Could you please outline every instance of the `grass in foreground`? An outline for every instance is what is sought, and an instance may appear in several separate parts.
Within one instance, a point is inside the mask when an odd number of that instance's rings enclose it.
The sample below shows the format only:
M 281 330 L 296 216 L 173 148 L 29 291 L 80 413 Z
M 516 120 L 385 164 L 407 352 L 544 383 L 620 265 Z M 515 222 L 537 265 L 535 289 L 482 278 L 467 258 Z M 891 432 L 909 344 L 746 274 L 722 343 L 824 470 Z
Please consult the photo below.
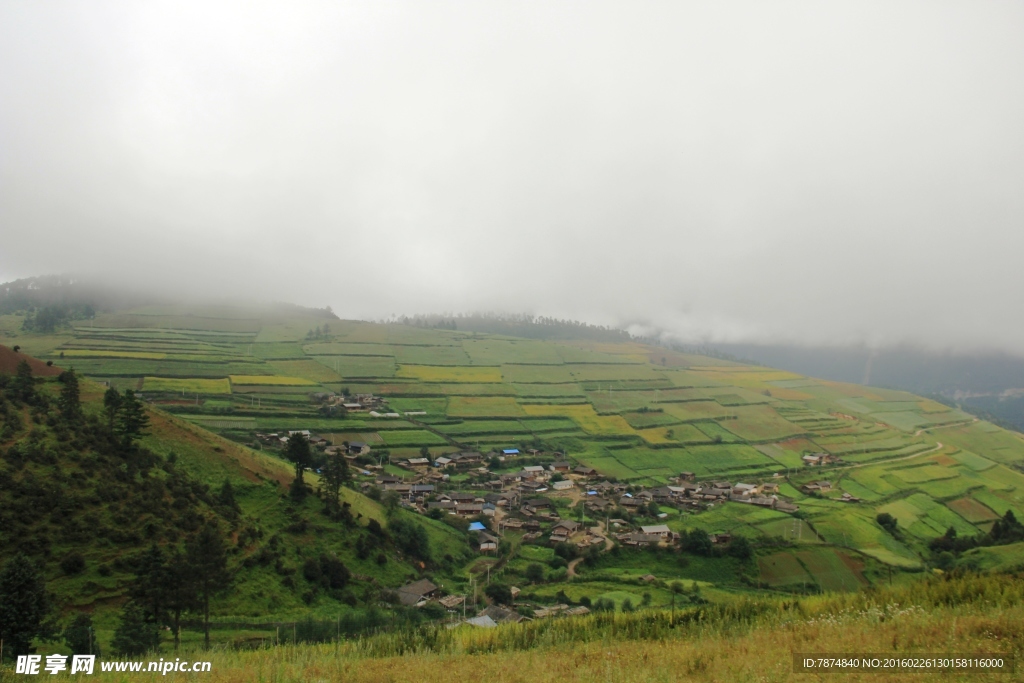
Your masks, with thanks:
M 815 675 L 793 673 L 792 653 L 982 654 L 1024 655 L 1024 575 L 937 577 L 890 589 L 843 595 L 825 595 L 796 601 L 744 600 L 728 605 L 708 605 L 677 612 L 600 613 L 580 618 L 544 620 L 492 629 L 428 628 L 373 636 L 352 642 L 290 646 L 251 651 L 182 652 L 183 657 L 212 660 L 214 670 L 201 678 L 212 683 L 242 681 L 397 681 L 448 682 L 453 680 L 516 681 L 539 683 L 550 681 L 766 681 L 821 680 Z M 913 674 L 913 680 L 1013 681 L 1014 674 L 954 673 Z M 843 673 L 843 681 L 905 681 L 907 673 Z

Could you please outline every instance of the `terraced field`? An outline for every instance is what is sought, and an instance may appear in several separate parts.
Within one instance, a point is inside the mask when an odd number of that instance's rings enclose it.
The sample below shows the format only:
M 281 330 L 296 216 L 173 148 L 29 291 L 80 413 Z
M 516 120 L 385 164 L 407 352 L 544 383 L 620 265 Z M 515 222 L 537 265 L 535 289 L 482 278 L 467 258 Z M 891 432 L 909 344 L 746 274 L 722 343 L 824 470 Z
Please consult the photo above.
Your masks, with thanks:
M 694 472 L 698 479 L 778 483 L 780 496 L 799 506 L 801 520 L 782 512 L 729 503 L 696 515 L 674 513 L 668 524 L 679 531 L 698 525 L 710 531 L 730 531 L 755 538 L 782 537 L 802 548 L 760 557 L 761 581 L 780 587 L 808 583 L 843 591 L 864 582 L 858 562 L 918 568 L 928 540 L 953 527 L 960 534 L 977 533 L 1009 509 L 1024 519 L 1024 439 L 1017 435 L 938 403 L 903 392 L 832 382 L 634 343 L 617 344 L 567 340 L 549 342 L 458 331 L 339 320 L 314 311 L 220 313 L 149 309 L 101 316 L 59 336 L 17 338 L 25 347 L 42 349 L 43 357 L 115 386 L 140 390 L 148 400 L 233 439 L 251 442 L 256 430 L 310 429 L 336 440 L 361 440 L 401 458 L 427 446 L 433 454 L 469 448 L 555 449 L 611 478 L 641 486 L 667 484 L 682 471 Z M 372 393 L 388 399 L 386 410 L 416 415 L 390 420 L 325 408 L 315 396 L 332 393 Z M 901 533 L 895 538 L 875 522 L 880 511 L 894 515 Z M 822 467 L 807 467 L 803 455 L 824 452 L 840 460 Z M 832 487 L 812 494 L 801 492 L 805 483 L 827 479 Z

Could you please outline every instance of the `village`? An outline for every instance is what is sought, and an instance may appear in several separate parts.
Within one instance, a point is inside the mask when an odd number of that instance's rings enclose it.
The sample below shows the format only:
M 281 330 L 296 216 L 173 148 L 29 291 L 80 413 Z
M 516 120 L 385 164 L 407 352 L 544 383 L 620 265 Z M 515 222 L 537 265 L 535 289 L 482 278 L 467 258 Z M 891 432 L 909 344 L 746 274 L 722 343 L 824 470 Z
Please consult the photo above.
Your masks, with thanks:
M 283 449 L 292 435 L 302 433 L 313 448 L 326 455 L 342 455 L 350 464 L 354 487 L 374 500 L 383 501 L 435 519 L 449 519 L 455 527 L 465 529 L 473 548 L 482 555 L 500 556 L 502 540 L 510 533 L 521 543 L 571 547 L 576 556 L 610 551 L 614 546 L 677 550 L 685 541 L 686 531 L 670 529 L 668 507 L 676 520 L 724 505 L 753 505 L 792 515 L 800 508 L 780 494 L 780 484 L 786 480 L 777 473 L 765 480 L 750 482 L 698 478 L 694 472 L 680 472 L 662 486 L 640 486 L 602 476 L 597 470 L 574 460 L 562 451 L 512 447 L 484 451 L 456 450 L 437 453 L 423 447 L 417 455 L 399 457 L 362 441 L 334 442 L 308 430 L 292 430 L 282 433 L 256 434 L 262 444 Z M 422 607 L 434 602 L 460 623 L 486 627 L 527 618 L 513 608 L 495 603 L 478 612 L 475 598 L 449 594 L 426 577 L 403 586 L 394 593 L 397 603 L 410 607 Z M 332 394 L 312 397 L 322 403 L 376 418 L 416 417 L 424 412 L 397 413 L 388 409 L 386 399 L 371 395 L 336 396 Z M 556 604 L 530 610 L 531 618 L 587 613 L 586 605 Z M 803 455 L 805 470 L 843 462 L 826 452 Z M 803 494 L 831 497 L 832 482 L 822 479 L 800 485 Z M 710 531 L 707 536 L 711 546 L 728 547 L 732 540 L 728 532 Z M 846 492 L 834 501 L 859 502 Z M 520 591 L 511 586 L 512 606 Z M 475 606 L 467 614 L 467 599 Z
M 759 506 L 787 513 L 795 513 L 799 507 L 779 495 L 779 481 L 750 483 L 721 480 L 698 481 L 694 472 L 680 472 L 669 485 L 644 487 L 602 478 L 594 468 L 572 462 L 563 453 L 507 448 L 485 454 L 477 451 L 461 451 L 433 457 L 387 458 L 387 464 L 405 471 L 402 476 L 385 472 L 385 464 L 374 457 L 370 445 L 354 441 L 335 446 L 305 429 L 281 434 L 257 434 L 263 442 L 285 444 L 290 435 L 301 432 L 314 447 L 329 455 L 339 453 L 352 463 L 359 489 L 377 500 L 390 494 L 406 509 L 437 518 L 447 514 L 470 520 L 479 552 L 495 552 L 499 537 L 506 530 L 522 531 L 524 542 L 574 543 L 580 549 L 613 541 L 629 546 L 672 546 L 680 537 L 663 523 L 641 524 L 644 520 L 659 521 L 669 516 L 659 508 L 666 506 L 694 514 L 727 503 Z M 800 487 L 805 494 L 826 494 L 832 490 L 832 482 L 820 479 Z M 712 543 L 728 542 L 728 534 L 711 534 Z M 848 494 L 835 500 L 858 502 Z M 531 463 L 511 468 L 519 459 Z M 586 519 L 598 522 L 587 528 Z M 547 464 L 535 464 L 547 458 Z

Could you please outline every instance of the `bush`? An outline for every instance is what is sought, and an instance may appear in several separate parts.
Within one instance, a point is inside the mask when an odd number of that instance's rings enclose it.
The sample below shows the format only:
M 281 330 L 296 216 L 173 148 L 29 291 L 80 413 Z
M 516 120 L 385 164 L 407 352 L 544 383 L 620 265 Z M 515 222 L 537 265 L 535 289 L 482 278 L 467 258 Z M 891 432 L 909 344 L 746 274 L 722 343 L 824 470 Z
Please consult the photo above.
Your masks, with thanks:
M 548 563 L 549 566 L 554 569 L 564 568 L 568 566 L 568 562 L 563 558 L 557 555 L 556 554 Z
M 322 575 L 320 564 L 315 558 L 307 558 L 303 565 L 303 575 L 306 580 L 312 583 L 319 583 Z
M 60 565 L 61 570 L 68 576 L 76 575 L 84 571 L 86 565 L 85 560 L 82 554 L 78 552 L 72 552 L 67 555 L 61 560 Z
M 531 563 L 526 569 L 524 574 L 526 579 L 533 583 L 538 583 L 544 580 L 544 567 L 538 563 Z
M 423 615 L 427 618 L 433 620 L 441 619 L 445 617 L 447 613 L 444 607 L 438 603 L 431 601 L 424 605 L 420 610 Z
M 493 583 L 485 588 L 485 593 L 490 600 L 496 604 L 511 605 L 513 600 L 510 587 L 504 584 L 498 583 Z

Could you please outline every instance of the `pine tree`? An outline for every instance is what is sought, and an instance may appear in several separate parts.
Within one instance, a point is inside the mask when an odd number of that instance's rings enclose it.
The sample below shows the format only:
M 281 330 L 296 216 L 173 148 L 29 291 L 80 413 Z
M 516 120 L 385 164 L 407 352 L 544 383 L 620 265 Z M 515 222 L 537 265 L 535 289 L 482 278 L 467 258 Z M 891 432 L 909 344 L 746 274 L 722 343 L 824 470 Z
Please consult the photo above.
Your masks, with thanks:
M 81 416 L 80 390 L 77 375 L 73 369 L 70 369 L 61 373 L 58 378 L 62 385 L 61 391 L 58 400 L 58 406 L 64 420 L 68 422 L 76 422 Z
M 227 551 L 222 534 L 216 524 L 208 523 L 189 541 L 187 549 L 187 563 L 195 582 L 197 606 L 202 609 L 204 626 L 204 645 L 208 648 L 210 644 L 209 625 L 210 597 L 228 589 L 233 578 L 227 567 Z
M 336 518 L 341 511 L 340 492 L 342 487 L 351 477 L 347 462 L 341 453 L 334 453 L 327 456 L 322 472 L 322 476 L 325 506 L 329 515 Z
M 114 434 L 115 426 L 115 420 L 120 409 L 122 401 L 121 395 L 114 387 L 110 387 L 104 394 L 103 400 L 104 406 L 108 421 L 108 427 L 112 436 Z
M 19 554 L 7 561 L 0 572 L 0 638 L 5 644 L 5 651 L 15 656 L 33 652 L 31 641 L 44 631 L 44 621 L 49 610 L 49 606 L 43 579 L 39 570 L 26 556 Z
M 159 648 L 160 634 L 158 624 L 151 619 L 145 608 L 137 603 L 131 601 L 126 603 L 121 613 L 120 621 L 115 631 L 111 644 L 112 649 L 118 654 L 128 656 L 139 656 Z
M 240 511 L 239 505 L 235 499 L 233 488 L 229 479 L 225 479 L 217 495 L 217 502 L 220 506 L 237 515 Z
M 134 391 L 130 390 L 125 390 L 119 411 L 118 432 L 126 449 L 131 447 L 138 439 L 146 433 L 146 429 L 149 425 L 149 417 L 142 402 L 136 398 Z
M 136 569 L 136 578 L 129 590 L 131 597 L 144 611 L 150 621 L 156 624 L 164 624 L 171 628 L 176 651 L 180 643 L 180 628 L 182 616 L 185 612 L 196 608 L 198 604 L 194 573 L 188 565 L 186 557 L 178 550 L 166 555 L 154 544 L 142 557 Z
M 73 654 L 87 655 L 92 654 L 97 656 L 101 654 L 100 646 L 96 639 L 91 615 L 82 613 L 77 615 L 73 621 L 65 628 L 62 635 L 65 643 Z
M 22 360 L 17 364 L 15 377 L 11 384 L 11 395 L 17 400 L 30 404 L 35 403 L 37 396 L 31 367 L 26 360 Z
M 285 456 L 295 465 L 295 478 L 292 485 L 292 495 L 299 497 L 305 494 L 304 469 L 311 464 L 312 456 L 309 443 L 304 434 L 297 432 L 289 436 Z

